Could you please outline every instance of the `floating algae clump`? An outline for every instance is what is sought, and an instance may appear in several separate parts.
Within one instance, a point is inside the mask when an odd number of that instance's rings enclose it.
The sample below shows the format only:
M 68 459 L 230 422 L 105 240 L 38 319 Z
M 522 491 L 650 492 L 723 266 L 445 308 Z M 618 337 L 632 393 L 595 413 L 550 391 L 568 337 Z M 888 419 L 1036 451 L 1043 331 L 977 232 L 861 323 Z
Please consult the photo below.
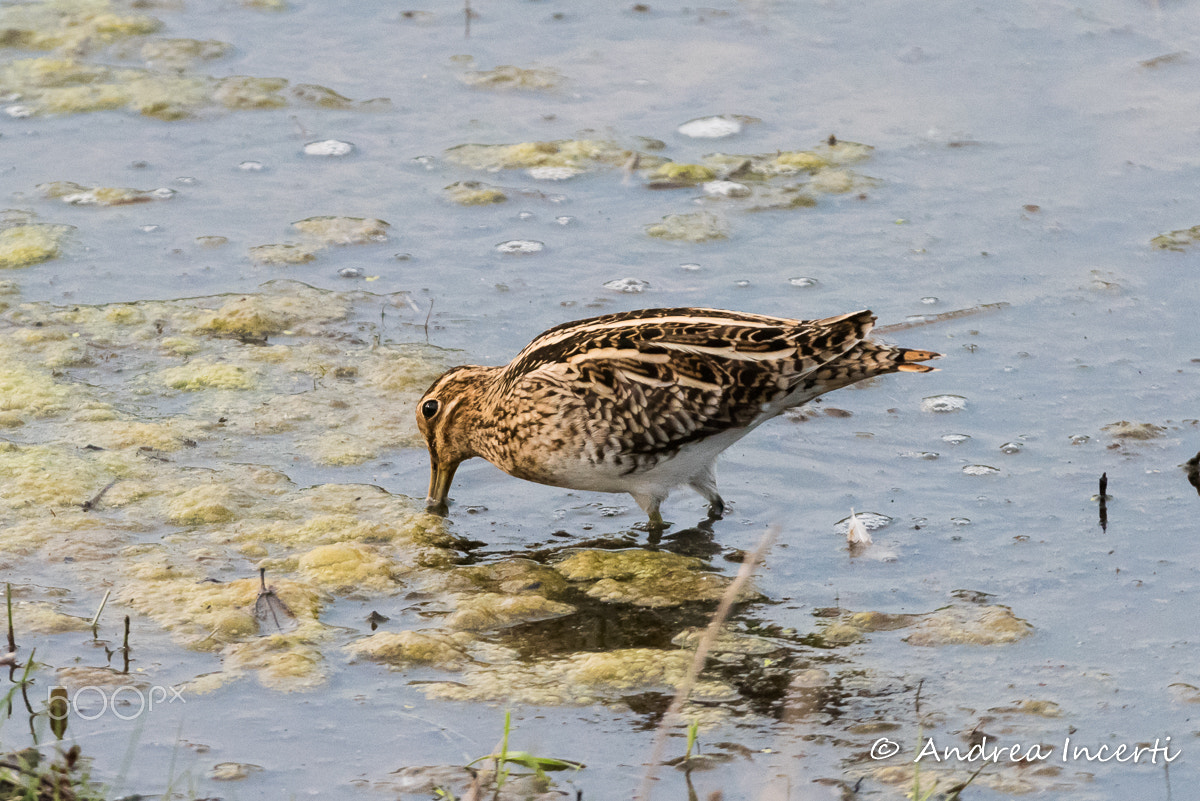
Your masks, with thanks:
M 704 560 L 670 553 L 637 549 L 620 551 L 586 550 L 573 553 L 554 566 L 572 582 L 593 582 L 585 593 L 602 601 L 625 603 L 646 607 L 671 607 L 693 602 L 718 600 L 731 580 L 719 574 L 703 571 Z M 757 597 L 757 593 L 745 589 L 739 599 L 746 600 Z
M 456 630 L 479 631 L 498 629 L 525 623 L 566 616 L 576 611 L 575 607 L 565 603 L 549 600 L 541 596 L 532 594 L 511 596 L 497 593 L 479 593 L 459 596 L 457 600 L 457 611 L 450 615 L 446 622 L 447 626 Z
M 484 701 L 501 700 L 511 703 L 524 703 L 556 706 L 619 702 L 623 698 L 642 692 L 669 692 L 678 686 L 688 670 L 692 657 L 688 651 L 645 648 L 627 648 L 598 653 L 580 653 L 561 658 L 539 660 L 531 664 L 520 663 L 509 658 L 467 669 L 455 682 L 429 682 L 421 687 L 430 697 L 463 701 Z M 705 692 L 715 695 L 735 692 L 732 688 L 717 682 L 705 682 Z
M 465 645 L 470 643 L 470 635 L 426 631 L 378 632 L 359 639 L 344 647 L 346 651 L 356 657 L 362 657 L 387 664 L 396 668 L 415 666 L 428 666 L 446 669 L 458 669 L 470 661 Z
M 471 70 L 459 76 L 463 83 L 478 89 L 515 89 L 540 90 L 557 89 L 563 82 L 563 76 L 557 71 L 542 67 L 517 67 L 507 64 L 488 70 Z
M 97 46 L 112 43 L 119 40 L 153 33 L 161 27 L 161 23 L 152 17 L 117 13 L 112 4 L 104 1 L 67 0 L 63 2 L 11 4 L 0 9 L 0 31 L 3 35 L 2 43 L 9 47 L 31 50 L 59 50 L 77 52 L 84 52 Z
M 1164 437 L 1167 428 L 1149 423 L 1138 423 L 1126 421 L 1119 421 L 1102 427 L 1101 430 L 1107 433 L 1115 439 L 1142 441 Z
M 604 140 L 559 140 L 543 142 L 530 142 L 502 145 L 465 144 L 449 149 L 446 154 L 448 159 L 468 167 L 493 171 L 504 169 L 523 169 L 543 166 L 585 169 L 596 164 L 620 165 L 629 157 L 630 152 L 613 142 Z
M 39 634 L 54 634 L 75 631 L 84 631 L 90 629 L 90 622 L 86 619 L 61 613 L 50 603 L 33 601 L 18 601 L 13 603 L 13 627 L 14 631 Z
M 38 185 L 38 189 L 47 197 L 60 199 L 68 204 L 75 205 L 113 206 L 134 204 L 169 198 L 175 194 L 173 190 L 166 189 L 150 190 L 141 190 L 117 187 L 89 187 L 68 181 L 57 181 Z
M 60 254 L 63 240 L 70 231 L 74 230 L 72 226 L 47 224 L 27 224 L 10 227 L 0 230 L 0 268 L 13 268 L 26 266 L 57 258 Z
M 447 574 L 444 583 L 447 590 L 454 591 L 472 590 L 511 595 L 530 593 L 549 598 L 558 598 L 566 594 L 569 588 L 568 582 L 559 571 L 529 559 L 514 558 L 492 563 L 459 567 Z
M 165 370 L 159 375 L 164 385 L 173 389 L 188 391 L 195 391 L 207 389 L 238 390 L 250 389 L 255 386 L 255 375 L 245 367 L 202 359 L 194 359 L 187 364 Z
M 295 222 L 291 225 L 303 235 L 304 240 L 301 244 L 292 243 L 263 245 L 250 248 L 250 258 L 257 263 L 267 265 L 301 264 L 313 261 L 321 250 L 334 245 L 355 245 L 384 242 L 388 239 L 386 231 L 390 224 L 380 219 L 334 216 L 318 216 Z
M 312 249 L 295 244 L 286 243 L 255 246 L 250 248 L 249 252 L 251 260 L 258 264 L 269 265 L 290 265 L 307 263 L 315 260 L 316 254 Z
M 19 96 L 25 109 L 34 114 L 76 113 L 123 108 L 166 121 L 181 120 L 214 105 L 236 110 L 283 107 L 291 101 L 281 93 L 289 87 L 286 78 L 233 76 L 218 79 L 189 71 L 198 62 L 224 57 L 233 47 L 225 42 L 188 39 L 153 39 L 140 44 L 140 54 L 150 68 L 112 67 L 79 61 L 103 45 L 155 33 L 162 24 L 152 17 L 120 13 L 107 0 L 59 0 L 55 2 L 9 4 L 0 8 L 0 45 L 27 50 L 54 50 L 60 55 L 13 60 L 0 65 L 0 95 Z M 289 93 L 293 100 L 316 107 L 367 110 L 388 105 L 385 98 L 355 102 L 321 86 L 307 84 L 292 87 Z M 135 48 L 132 44 L 122 46 L 122 54 L 128 56 Z
M 294 222 L 292 226 L 308 237 L 323 245 L 341 245 L 362 244 L 387 241 L 387 229 L 391 224 L 379 219 L 335 216 L 317 216 Z
M 646 226 L 646 232 L 649 236 L 663 239 L 696 242 L 724 239 L 728 237 L 727 226 L 716 216 L 707 212 L 694 212 L 685 214 L 667 215 L 658 223 Z
M 1188 247 L 1200 240 L 1200 225 L 1189 228 L 1173 231 L 1157 236 L 1149 241 L 1153 248 L 1176 251 L 1183 251 Z
M 54 381 L 48 373 L 31 369 L 16 362 L 4 349 L 0 347 L 0 412 L 14 412 L 36 417 L 49 416 L 67 409 L 74 394 L 70 388 Z
M 178 525 L 193 525 L 225 522 L 235 519 L 240 505 L 238 493 L 231 485 L 212 483 L 191 488 L 174 497 L 168 504 L 168 514 L 170 521 Z
M 445 191 L 452 202 L 464 206 L 490 205 L 507 201 L 507 195 L 501 189 L 482 182 L 474 181 L 464 181 L 455 183 L 445 187 Z
M 102 463 L 60 447 L 41 445 L 24 446 L 0 441 L 0 503 L 14 509 L 33 507 L 60 508 L 84 503 L 111 480 L 112 475 Z
M 316 547 L 301 556 L 298 563 L 301 572 L 320 586 L 334 592 L 353 590 L 366 590 L 383 591 L 395 589 L 397 585 L 390 561 L 365 545 L 341 542 Z
M 564 77 L 555 70 L 546 68 L 522 68 L 511 65 L 502 65 L 489 70 L 472 70 L 461 75 L 460 79 L 469 86 L 486 89 L 551 90 L 561 85 Z
M 694 185 L 714 180 L 717 176 L 716 172 L 711 168 L 705 165 L 668 162 L 655 168 L 651 174 L 651 178 L 662 179 L 684 185 Z
M 987 606 L 948 607 L 923 616 L 910 635 L 905 638 L 905 642 L 919 646 L 938 646 L 962 644 L 975 645 L 991 645 L 1012 643 L 1031 634 L 1034 628 L 1026 621 L 1017 617 L 1006 606 Z

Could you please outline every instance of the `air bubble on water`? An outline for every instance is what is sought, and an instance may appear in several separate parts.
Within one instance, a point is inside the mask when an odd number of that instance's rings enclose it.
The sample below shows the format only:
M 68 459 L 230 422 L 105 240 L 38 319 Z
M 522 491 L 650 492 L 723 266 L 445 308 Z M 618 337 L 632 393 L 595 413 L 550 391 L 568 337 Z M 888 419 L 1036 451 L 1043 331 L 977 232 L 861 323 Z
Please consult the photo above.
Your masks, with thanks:
M 942 435 L 941 439 L 945 442 L 952 445 L 959 445 L 971 439 L 970 435 L 955 433 Z
M 304 155 L 327 157 L 340 157 L 348 155 L 354 151 L 355 147 L 352 143 L 332 139 L 306 143 L 303 148 Z
M 902 458 L 909 458 L 930 461 L 938 459 L 940 455 L 936 452 L 918 451 L 908 451 L 900 454 Z
M 698 271 L 702 269 L 700 264 L 692 263 L 684 263 L 679 266 L 679 269 L 687 271 Z
M 961 517 L 954 517 L 949 520 L 953 525 L 960 526 L 966 526 L 971 524 L 971 520 L 969 518 Z
M 741 288 L 745 288 L 751 286 L 751 281 L 743 279 L 735 281 L 735 286 Z
M 518 219 L 523 220 L 530 220 L 535 217 L 534 213 L 527 211 L 522 211 L 517 214 Z
M 921 405 L 922 411 L 939 413 L 959 411 L 965 408 L 968 400 L 963 396 L 947 394 L 927 397 L 922 400 Z
M 928 296 L 926 297 L 922 297 L 919 301 L 923 304 L 931 305 L 939 302 L 939 298 L 932 296 Z
M 571 216 L 567 216 L 559 216 L 555 218 L 555 222 L 560 225 L 565 226 L 570 224 L 575 221 L 575 217 Z
M 1023 448 L 1023 444 L 1018 442 L 1006 442 L 1000 446 L 1001 453 L 1012 454 L 1020 453 Z
M 261 162 L 248 160 L 240 163 L 239 162 L 238 169 L 249 172 L 256 172 L 265 170 L 265 165 Z
M 965 474 L 975 476 L 991 475 L 1001 472 L 998 468 L 986 465 L 978 464 L 964 466 L 961 471 Z
M 1089 435 L 1083 434 L 1075 434 L 1070 436 L 1070 443 L 1073 445 L 1081 445 L 1087 443 L 1091 439 Z
M 510 240 L 496 245 L 494 249 L 503 254 L 508 254 L 521 255 L 537 253 L 543 250 L 545 246 L 543 242 L 532 240 Z
M 815 287 L 819 283 L 817 279 L 810 277 L 796 277 L 788 279 L 788 283 L 792 286 L 803 288 Z
M 341 278 L 352 279 L 364 277 L 364 272 L 362 269 L 355 267 L 345 267 L 338 270 L 338 274 Z
M 709 117 L 694 119 L 679 126 L 677 130 L 679 134 L 693 138 L 721 138 L 739 133 L 742 129 L 742 123 L 736 119 L 724 116 Z
M 649 282 L 640 279 L 629 277 L 611 280 L 603 284 L 604 288 L 624 293 L 633 294 L 642 293 L 650 286 Z

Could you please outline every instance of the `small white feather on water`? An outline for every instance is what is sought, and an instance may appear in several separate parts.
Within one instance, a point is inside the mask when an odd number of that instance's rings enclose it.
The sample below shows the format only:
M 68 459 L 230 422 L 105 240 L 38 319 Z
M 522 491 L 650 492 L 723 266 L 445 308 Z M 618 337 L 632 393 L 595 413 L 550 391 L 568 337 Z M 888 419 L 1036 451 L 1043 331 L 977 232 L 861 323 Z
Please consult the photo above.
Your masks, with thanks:
M 852 508 L 850 517 L 847 522 L 847 541 L 852 546 L 864 546 L 872 544 L 872 539 L 865 525 L 860 521 Z

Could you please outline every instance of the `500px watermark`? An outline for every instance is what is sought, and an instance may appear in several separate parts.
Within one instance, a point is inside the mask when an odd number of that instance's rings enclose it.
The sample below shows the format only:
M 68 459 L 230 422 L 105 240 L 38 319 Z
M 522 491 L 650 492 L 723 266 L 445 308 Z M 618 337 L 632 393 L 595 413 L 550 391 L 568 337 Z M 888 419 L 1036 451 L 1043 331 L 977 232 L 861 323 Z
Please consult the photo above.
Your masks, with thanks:
M 1183 751 L 1171 748 L 1171 736 L 1155 739 L 1153 745 L 1124 743 L 1092 745 L 1080 745 L 1072 742 L 1070 737 L 1065 738 L 1061 747 L 1039 744 L 1025 746 L 1019 743 L 1006 746 L 998 746 L 984 737 L 981 742 L 968 747 L 954 746 L 939 747 L 933 738 L 927 738 L 912 761 L 983 763 L 1034 763 L 1055 759 L 1064 763 L 1076 761 L 1100 763 L 1114 762 L 1121 763 L 1148 764 L 1170 763 L 1179 757 Z M 870 750 L 870 757 L 875 760 L 887 759 L 897 755 L 902 749 L 898 742 L 885 737 L 875 740 Z
M 49 714 L 53 720 L 62 720 L 72 714 L 83 720 L 94 720 L 109 712 L 121 720 L 132 720 L 163 705 L 186 702 L 183 696 L 175 687 L 153 686 L 144 689 L 136 686 L 128 685 L 105 687 L 88 685 L 72 689 L 60 686 L 48 687 L 47 695 Z

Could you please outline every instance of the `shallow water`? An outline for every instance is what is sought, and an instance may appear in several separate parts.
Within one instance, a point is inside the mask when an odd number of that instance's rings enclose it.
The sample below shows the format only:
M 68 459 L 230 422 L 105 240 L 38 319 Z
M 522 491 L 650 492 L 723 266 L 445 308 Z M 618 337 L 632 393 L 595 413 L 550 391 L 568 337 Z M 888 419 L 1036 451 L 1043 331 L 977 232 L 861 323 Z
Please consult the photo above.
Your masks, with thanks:
M 1192 4 L 1013 5 L 758 2 L 592 8 L 549 2 L 478 6 L 467 38 L 455 3 L 411 19 L 393 4 L 305 2 L 276 13 L 202 2 L 145 10 L 166 25 L 156 36 L 230 41 L 232 54 L 194 68 L 202 74 L 272 76 L 327 86 L 353 100 L 390 97 L 391 109 L 207 110 L 171 123 L 123 111 L 0 119 L 3 204 L 76 229 L 56 260 L 1 272 L 19 291 L 3 300 L 68 306 L 249 292 L 282 277 L 330 290 L 368 290 L 345 328 L 395 347 L 429 341 L 451 362 L 502 363 L 541 330 L 568 319 L 645 306 L 706 305 L 809 318 L 871 307 L 884 323 L 1004 301 L 1005 308 L 892 333 L 889 340 L 946 353 L 934 375 L 901 375 L 829 396 L 818 406 L 851 413 L 772 421 L 725 453 L 718 472 L 731 512 L 704 534 L 666 543 L 734 572 L 720 554 L 752 548 L 768 523 L 784 526 L 738 626 L 776 637 L 775 665 L 735 663 L 756 689 L 710 707 L 729 713 L 700 736 L 705 753 L 735 753 L 733 761 L 689 777 L 700 796 L 720 788 L 727 798 L 837 797 L 839 785 L 873 797 L 900 797 L 908 776 L 878 771 L 907 764 L 922 733 L 948 748 L 975 730 L 1002 746 L 1136 744 L 1167 737 L 1181 754 L 1168 767 L 1075 757 L 988 767 L 972 787 L 976 798 L 1003 798 L 1028 789 L 1094 799 L 1178 797 L 1197 781 L 1196 494 L 1179 467 L 1199 449 L 1196 249 L 1155 250 L 1151 238 L 1200 223 L 1195 191 L 1200 16 Z M 420 682 L 455 680 L 453 673 L 351 662 L 330 648 L 326 683 L 312 692 L 281 692 L 246 677 L 127 723 L 111 716 L 70 724 L 100 778 L 143 793 L 161 791 L 171 769 L 195 795 L 321 795 L 355 786 L 371 797 L 399 767 L 460 764 L 490 751 L 500 738 L 504 704 L 431 700 Z M 663 156 L 688 164 L 710 153 L 759 154 L 816 148 L 831 134 L 875 149 L 854 171 L 878 182 L 861 192 L 821 195 L 814 207 L 749 213 L 734 199 L 698 202 L 699 188 L 651 191 L 610 165 L 561 181 L 534 180 L 522 170 L 474 171 L 445 157 L 453 146 L 572 139 L 663 140 Z M 470 551 L 475 562 L 608 536 L 646 543 L 632 499 L 526 485 L 479 461 L 458 471 L 450 531 L 486 544 Z M 569 780 L 589 798 L 629 798 L 642 773 L 661 690 L 574 707 L 514 704 L 514 747 L 589 765 Z M 274 439 L 249 437 L 179 457 L 190 468 L 249 462 L 281 471 L 297 486 L 364 483 L 420 498 L 428 475 L 423 449 L 396 446 L 357 466 L 329 466 Z M 992 604 L 1008 607 L 1033 633 L 1011 644 L 918 646 L 903 641 L 911 630 L 869 630 L 845 645 L 804 640 L 825 630 L 824 608 L 909 614 Z M 675 619 L 663 612 L 609 621 L 586 615 L 585 632 L 524 625 L 522 646 L 553 654 L 643 645 L 671 626 L 703 624 L 704 608 Z M 305 265 L 255 265 L 249 247 L 301 240 L 291 223 L 323 214 L 387 220 L 388 241 L 322 249 Z M 389 616 L 391 631 L 426 627 L 438 614 L 422 594 L 341 594 L 320 613 L 339 645 L 364 635 L 369 610 Z M 156 684 L 178 685 L 222 666 L 219 654 L 181 650 L 151 619 L 134 614 L 135 658 Z M 60 609 L 90 619 L 104 591 L 73 584 L 50 553 L 3 558 L 13 583 L 69 587 Z M 58 181 L 176 191 L 172 199 L 97 209 L 43 197 L 37 185 Z M 550 91 L 471 89 L 458 76 L 506 64 L 556 69 L 563 83 Z M 644 227 L 703 207 L 726 221 L 728 239 L 692 244 L 647 237 Z M 105 663 L 84 632 L 19 638 L 50 666 Z M 728 139 L 688 139 L 675 132 L 687 120 L 723 113 L 759 118 Z M 893 518 L 853 557 L 835 526 L 854 509 Z M 449 201 L 443 187 L 472 179 L 504 188 L 508 202 L 463 208 Z M 663 509 L 677 533 L 704 518 L 701 499 L 681 490 Z M 333 138 L 355 144 L 345 158 L 304 156 L 304 143 Z M 1164 427 L 1154 439 L 1117 438 L 1104 427 L 1122 420 Z M 263 767 L 231 785 L 207 778 L 222 761 Z M 663 769 L 655 797 L 687 798 L 684 773 Z M 869 746 L 884 735 L 902 744 L 901 756 L 871 761 Z M 923 411 L 922 401 L 943 394 L 967 399 L 960 411 Z M 923 774 L 953 767 L 960 782 L 981 763 L 923 761 Z M 500 254 L 495 246 L 514 239 L 544 242 L 537 254 Z M 1093 498 L 1102 472 L 1109 477 L 1106 531 Z M 82 57 L 91 64 L 138 64 L 102 48 Z M 603 285 L 627 277 L 649 283 L 642 293 L 620 293 Z M 0 732 L 5 750 L 23 744 L 12 720 Z M 146 415 L 174 413 L 170 399 L 146 400 Z M 39 441 L 33 425 L 4 434 L 20 444 Z M 828 672 L 810 689 L 796 678 L 811 668 Z M 233 575 L 254 575 L 249 558 L 230 566 Z M 206 235 L 229 239 L 211 250 L 195 242 Z M 4 61 L 40 55 L 8 49 Z M 352 267 L 373 280 L 338 277 Z

